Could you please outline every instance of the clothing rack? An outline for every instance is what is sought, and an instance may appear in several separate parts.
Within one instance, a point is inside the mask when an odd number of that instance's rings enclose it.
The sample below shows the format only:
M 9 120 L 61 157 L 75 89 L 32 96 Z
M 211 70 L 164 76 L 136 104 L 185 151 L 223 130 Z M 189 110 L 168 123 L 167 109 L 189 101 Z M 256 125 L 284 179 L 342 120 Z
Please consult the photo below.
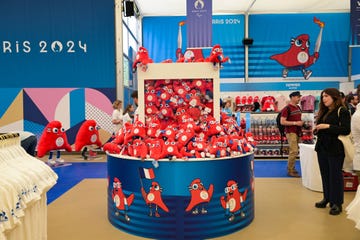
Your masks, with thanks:
M 40 239 L 47 239 L 47 202 L 46 193 L 50 188 L 56 184 L 57 176 L 53 170 L 42 161 L 26 153 L 20 144 L 20 135 L 17 133 L 0 133 L 0 226 L 0 240 L 4 239 L 8 240 L 19 239 L 25 240 Z

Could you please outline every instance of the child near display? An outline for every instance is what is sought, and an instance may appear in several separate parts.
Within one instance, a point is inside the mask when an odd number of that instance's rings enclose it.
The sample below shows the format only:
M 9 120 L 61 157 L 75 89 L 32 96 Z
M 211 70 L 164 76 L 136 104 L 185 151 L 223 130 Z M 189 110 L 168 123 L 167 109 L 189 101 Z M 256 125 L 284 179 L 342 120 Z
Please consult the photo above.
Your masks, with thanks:
M 123 115 L 123 124 L 127 123 L 125 122 L 131 123 L 133 122 L 134 116 L 134 110 L 135 110 L 133 105 L 132 104 L 128 104 L 125 109 Z
M 122 105 L 122 101 L 120 100 L 115 100 L 113 103 L 113 108 L 112 119 L 111 121 L 113 125 L 113 133 L 116 134 L 122 126 L 122 118 L 123 114 Z
M 138 111 L 138 91 L 136 90 L 132 92 L 131 97 L 133 99 L 135 106 L 136 107 L 133 115 L 135 121 L 137 119 L 139 114 Z

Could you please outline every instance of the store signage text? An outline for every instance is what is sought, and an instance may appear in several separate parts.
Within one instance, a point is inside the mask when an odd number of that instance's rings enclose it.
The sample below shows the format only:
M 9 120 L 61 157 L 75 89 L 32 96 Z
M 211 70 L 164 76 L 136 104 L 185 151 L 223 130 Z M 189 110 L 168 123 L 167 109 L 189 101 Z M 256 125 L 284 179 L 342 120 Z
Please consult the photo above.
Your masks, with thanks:
M 295 90 L 300 89 L 298 88 L 302 85 L 299 83 L 286 83 L 286 87 L 290 90 Z
M 26 40 L 24 41 L 2 41 L 1 50 L 2 53 L 7 54 L 30 53 L 33 51 L 37 51 L 37 52 L 46 54 L 47 53 L 73 53 L 80 52 L 87 53 L 87 44 L 81 41 L 73 41 L 71 40 L 64 42 L 56 40 L 54 41 L 46 41 L 42 40 L 35 43 Z
M 212 24 L 239 24 L 241 23 L 240 19 L 227 18 L 225 19 L 214 19 L 212 20 Z

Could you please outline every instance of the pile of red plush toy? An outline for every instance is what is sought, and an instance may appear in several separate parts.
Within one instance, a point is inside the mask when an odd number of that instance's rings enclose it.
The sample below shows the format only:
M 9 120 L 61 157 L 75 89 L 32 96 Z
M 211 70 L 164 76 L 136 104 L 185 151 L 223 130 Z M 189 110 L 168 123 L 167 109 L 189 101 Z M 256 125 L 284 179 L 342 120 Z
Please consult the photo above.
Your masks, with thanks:
M 104 145 L 103 150 L 112 153 L 127 155 L 143 159 L 151 158 L 156 160 L 164 158 L 173 159 L 204 158 L 215 158 L 231 156 L 237 156 L 254 150 L 255 143 L 251 133 L 245 133 L 244 129 L 239 127 L 235 119 L 224 114 L 221 115 L 221 122 L 218 122 L 213 116 L 212 81 L 205 79 L 198 79 L 194 80 L 168 80 L 146 81 L 145 104 L 145 108 L 146 124 L 136 120 L 134 124 L 126 123 L 118 133 L 113 141 Z
M 126 123 L 111 142 L 107 143 L 103 146 L 103 150 L 112 153 L 130 156 L 142 159 L 151 159 L 155 160 L 162 159 L 215 158 L 233 156 L 238 156 L 245 153 L 254 151 L 255 143 L 251 133 L 245 133 L 245 130 L 238 125 L 236 119 L 226 116 L 226 114 L 221 114 L 221 122 L 217 121 L 213 115 L 213 106 L 221 102 L 213 102 L 213 81 L 208 79 L 160 79 L 145 81 L 145 90 L 144 94 L 145 106 L 145 123 L 137 120 L 132 124 Z M 148 68 L 143 66 L 153 62 L 145 59 L 149 59 L 146 49 L 142 48 L 141 52 L 143 56 L 139 57 L 134 64 L 134 68 L 140 67 L 144 72 Z M 210 57 L 206 59 L 214 59 Z

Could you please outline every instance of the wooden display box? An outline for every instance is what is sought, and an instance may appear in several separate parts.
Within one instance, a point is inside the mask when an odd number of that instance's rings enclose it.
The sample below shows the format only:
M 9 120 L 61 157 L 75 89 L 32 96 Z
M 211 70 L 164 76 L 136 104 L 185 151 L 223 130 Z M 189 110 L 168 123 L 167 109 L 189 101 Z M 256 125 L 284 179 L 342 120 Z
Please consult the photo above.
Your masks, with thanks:
M 218 122 L 220 119 L 220 88 L 219 69 L 214 68 L 213 63 L 203 62 L 198 63 L 149 63 L 146 71 L 143 71 L 140 69 L 137 70 L 138 83 L 138 103 L 139 121 L 145 122 L 145 113 L 144 105 L 145 107 L 144 92 L 144 83 L 146 80 L 150 80 L 177 79 L 212 79 L 213 83 L 213 101 L 214 103 L 213 110 L 214 108 L 213 115 Z

